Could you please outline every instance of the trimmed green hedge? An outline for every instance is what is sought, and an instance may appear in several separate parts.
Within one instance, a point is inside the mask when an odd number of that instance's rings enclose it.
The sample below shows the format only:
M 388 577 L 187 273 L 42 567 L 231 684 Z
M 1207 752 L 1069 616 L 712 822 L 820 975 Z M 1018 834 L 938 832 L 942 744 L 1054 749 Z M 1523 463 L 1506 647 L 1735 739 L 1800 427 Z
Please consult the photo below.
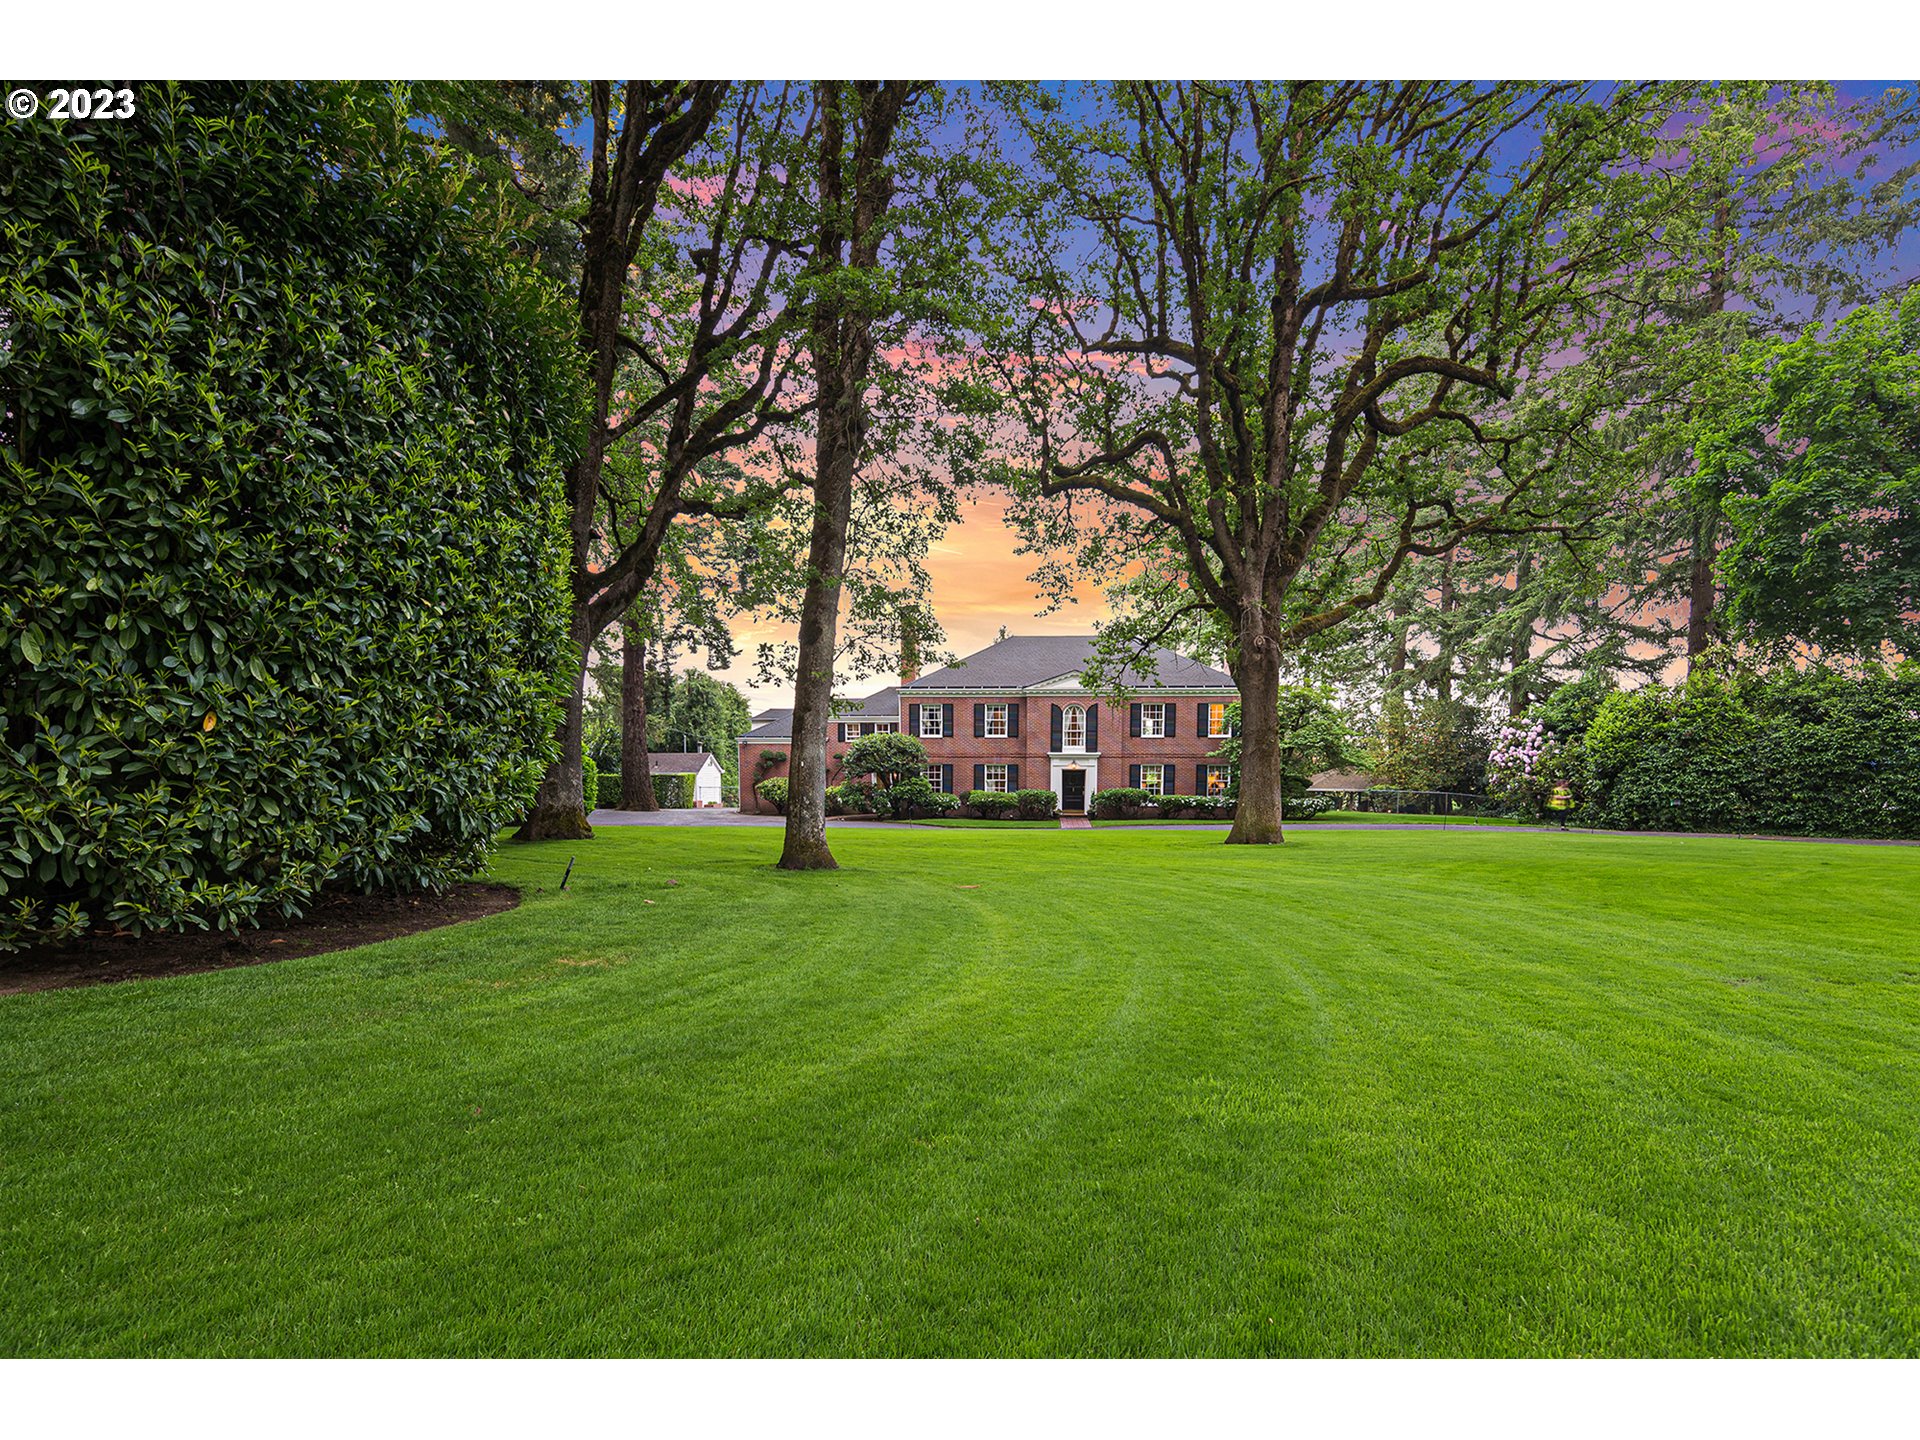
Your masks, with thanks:
M 876 813 L 885 807 L 881 792 L 874 781 L 855 779 L 828 788 L 826 792 L 827 811 L 829 815 L 854 815 Z
M 1022 789 L 1013 793 L 1018 811 L 1018 818 L 1026 820 L 1041 820 L 1055 818 L 1058 813 L 1058 797 L 1051 789 Z
M 566 644 L 564 460 L 577 415 L 578 370 L 565 303 L 513 250 L 481 196 L 434 156 L 380 87 L 225 83 L 145 86 L 133 118 L 0 125 L 0 316 L 0 669 L 0 944 L 60 937 L 84 928 L 234 927 L 263 911 L 298 913 L 328 883 L 358 889 L 435 887 L 468 874 L 529 798 L 525 781 L 549 756 Z
M 1232 818 L 1237 803 L 1227 794 L 1216 795 L 1166 795 L 1159 798 L 1157 808 L 1164 818 L 1211 820 Z M 1299 815 L 1301 802 L 1293 799 L 1285 799 L 1283 808 L 1286 815 L 1304 818 Z
M 1096 792 L 1091 799 L 1093 818 L 1108 819 L 1160 818 L 1200 820 L 1231 819 L 1237 806 L 1231 795 L 1155 795 L 1139 787 L 1116 787 Z M 1287 814 L 1305 818 L 1299 813 L 1302 802 L 1287 801 L 1285 807 Z
M 1020 803 L 1015 793 L 975 790 L 966 793 L 963 804 L 979 819 L 1019 819 Z
M 1156 797 L 1139 787 L 1116 787 L 1097 791 L 1091 798 L 1091 811 L 1094 818 L 1108 819 L 1141 818 Z
M 1821 670 L 1729 675 L 1704 670 L 1674 690 L 1652 685 L 1614 695 L 1601 706 L 1585 736 L 1587 774 L 1579 820 L 1616 828 L 1731 831 L 1880 838 L 1920 838 L 1920 667 L 1852 676 Z
M 654 775 L 653 782 L 656 801 L 661 808 L 689 808 L 693 806 L 692 776 L 682 775 Z M 596 781 L 589 779 L 589 794 L 597 797 L 597 809 L 620 809 L 623 805 L 622 776 L 620 772 L 598 772 Z M 586 763 L 591 776 L 593 762 L 589 759 Z

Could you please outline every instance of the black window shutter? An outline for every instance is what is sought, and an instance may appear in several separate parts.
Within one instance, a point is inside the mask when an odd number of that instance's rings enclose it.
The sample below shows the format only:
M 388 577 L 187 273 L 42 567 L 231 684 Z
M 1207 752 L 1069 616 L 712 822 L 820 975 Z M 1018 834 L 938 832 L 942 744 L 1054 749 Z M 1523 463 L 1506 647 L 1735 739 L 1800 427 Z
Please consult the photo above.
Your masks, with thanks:
M 972 790 L 977 791 L 984 791 L 986 787 L 985 782 L 985 764 L 975 764 L 973 768 L 973 783 Z
M 1138 764 L 1132 764 L 1129 768 L 1129 787 L 1136 789 L 1141 788 L 1142 782 L 1142 767 Z
M 1177 724 L 1176 720 L 1177 704 L 1170 701 L 1163 704 L 1164 730 L 1165 737 L 1171 739 L 1176 737 Z
M 1011 763 L 1008 768 L 1008 788 L 1010 792 L 1020 789 L 1019 765 Z
M 1051 706 L 1050 749 L 1055 752 L 1059 752 L 1062 748 L 1063 742 L 1063 713 L 1061 705 L 1055 704 Z
M 1142 735 L 1142 703 L 1135 702 L 1130 705 L 1129 731 L 1130 737 L 1137 738 Z
M 1196 794 L 1204 796 L 1210 793 L 1208 776 L 1209 768 L 1205 763 L 1196 767 Z
M 952 703 L 944 703 L 942 707 L 942 736 L 949 738 L 953 737 L 955 733 L 954 726 L 953 707 Z
M 954 788 L 953 769 L 952 764 L 942 764 L 942 788 L 945 793 L 952 793 Z
M 1097 752 L 1099 748 L 1098 731 L 1098 707 L 1090 703 L 1086 708 L 1086 749 L 1091 752 Z
M 917 703 L 907 706 L 909 733 L 917 737 L 920 730 L 920 707 Z
M 1212 733 L 1210 727 L 1210 707 L 1208 702 L 1203 701 L 1198 703 L 1196 717 L 1196 735 L 1203 737 L 1210 737 Z
M 976 703 L 973 707 L 973 734 L 976 739 L 985 736 L 985 718 L 986 706 L 981 703 Z
M 1017 738 L 1020 734 L 1020 718 L 1022 706 L 1019 702 L 1009 701 L 1007 709 L 1007 726 L 1009 738 Z

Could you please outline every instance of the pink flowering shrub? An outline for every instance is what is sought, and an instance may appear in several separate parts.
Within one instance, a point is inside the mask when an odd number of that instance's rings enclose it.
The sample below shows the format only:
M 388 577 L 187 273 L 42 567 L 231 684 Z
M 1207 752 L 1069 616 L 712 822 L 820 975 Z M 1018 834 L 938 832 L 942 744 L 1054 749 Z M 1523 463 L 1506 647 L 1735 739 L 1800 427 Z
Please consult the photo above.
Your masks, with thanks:
M 1487 772 L 1487 794 L 1521 812 L 1536 816 L 1546 813 L 1546 801 L 1556 785 L 1570 782 L 1575 765 L 1565 746 L 1551 736 L 1543 720 L 1523 718 L 1503 723 L 1490 750 Z

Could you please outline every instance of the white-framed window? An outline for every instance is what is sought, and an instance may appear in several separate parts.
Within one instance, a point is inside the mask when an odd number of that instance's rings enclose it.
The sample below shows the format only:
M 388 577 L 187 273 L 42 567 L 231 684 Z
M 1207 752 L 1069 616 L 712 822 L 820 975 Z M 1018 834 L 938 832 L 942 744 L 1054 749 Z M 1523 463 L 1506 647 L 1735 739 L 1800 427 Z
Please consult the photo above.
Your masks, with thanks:
M 1165 703 L 1143 703 L 1141 707 L 1141 736 L 1147 738 L 1163 738 L 1166 732 Z
M 1141 788 L 1151 795 L 1162 795 L 1167 793 L 1165 782 L 1165 767 L 1161 765 L 1142 765 L 1141 770 Z
M 936 764 L 925 766 L 924 771 L 925 777 L 936 791 L 941 791 L 945 788 L 944 775 L 944 766 Z
M 1084 708 L 1078 705 L 1068 705 L 1063 714 L 1063 751 L 1084 751 L 1086 743 L 1086 718 Z
M 1227 731 L 1227 704 L 1222 701 L 1208 704 L 1207 711 L 1207 737 L 1223 737 Z
M 986 764 L 984 768 L 984 785 L 987 792 L 1004 793 L 1008 791 L 1008 766 L 1004 764 Z
M 875 725 L 874 729 L 874 733 L 895 733 L 897 729 L 897 722 L 882 722 Z
M 937 705 L 923 705 L 920 709 L 920 736 L 924 738 L 936 738 L 944 735 L 942 708 Z
M 987 704 L 985 708 L 985 735 L 989 738 L 1006 738 L 1008 734 L 1008 706 L 1004 704 Z
M 1224 793 L 1231 783 L 1231 766 L 1223 764 L 1210 764 L 1204 767 L 1204 794 L 1215 795 Z

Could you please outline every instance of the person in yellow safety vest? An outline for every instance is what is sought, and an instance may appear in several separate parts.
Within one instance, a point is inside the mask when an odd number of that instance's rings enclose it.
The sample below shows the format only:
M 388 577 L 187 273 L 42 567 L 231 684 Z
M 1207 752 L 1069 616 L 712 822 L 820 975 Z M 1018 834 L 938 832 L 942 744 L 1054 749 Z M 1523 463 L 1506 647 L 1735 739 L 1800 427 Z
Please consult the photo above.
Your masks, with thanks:
M 1554 787 L 1547 801 L 1547 808 L 1560 813 L 1563 831 L 1566 827 L 1566 812 L 1571 808 L 1572 798 L 1570 785 L 1562 784 Z

